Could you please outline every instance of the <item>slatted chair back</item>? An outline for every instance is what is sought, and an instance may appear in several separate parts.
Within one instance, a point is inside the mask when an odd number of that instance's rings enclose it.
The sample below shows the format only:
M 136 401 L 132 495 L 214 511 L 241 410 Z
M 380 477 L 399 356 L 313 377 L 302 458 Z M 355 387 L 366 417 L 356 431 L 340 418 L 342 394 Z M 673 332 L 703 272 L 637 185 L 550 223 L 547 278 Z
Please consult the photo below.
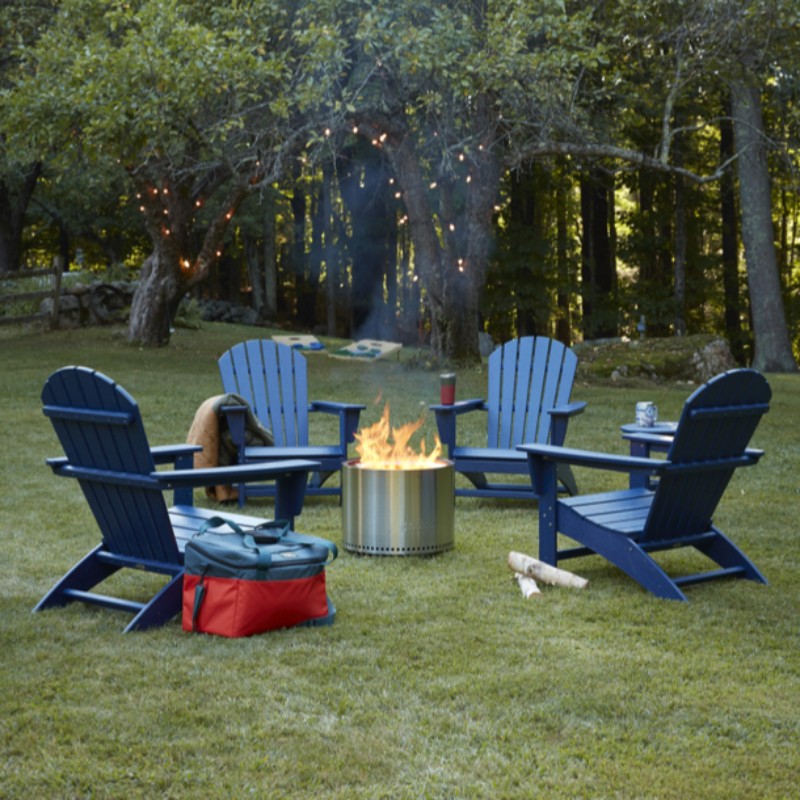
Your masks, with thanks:
M 696 391 L 686 402 L 667 458 L 671 463 L 660 478 L 640 542 L 659 541 L 675 537 L 681 538 L 708 530 L 712 516 L 736 468 L 748 462 L 745 451 L 760 420 L 769 407 L 771 390 L 765 378 L 757 371 L 744 369 L 721 374 Z
M 41 395 L 44 413 L 51 421 L 68 461 L 66 472 L 77 478 L 101 531 L 104 545 L 109 552 L 145 562 L 152 568 L 159 564 L 175 565 L 183 562 L 175 540 L 161 488 L 150 475 L 155 467 L 137 403 L 126 391 L 105 375 L 84 367 L 65 367 L 52 374 L 46 381 Z
M 224 392 L 237 394 L 245 399 L 261 423 L 273 433 L 275 447 L 306 447 L 309 440 L 309 419 L 307 365 L 305 356 L 290 347 L 267 339 L 245 341 L 232 347 L 221 356 L 218 361 Z
M 513 448 L 522 443 L 548 443 L 551 431 L 551 416 L 546 410 L 569 402 L 578 362 L 576 354 L 562 343 L 542 336 L 511 339 L 489 356 L 488 390 L 486 405 L 488 413 L 488 447 L 493 448 Z

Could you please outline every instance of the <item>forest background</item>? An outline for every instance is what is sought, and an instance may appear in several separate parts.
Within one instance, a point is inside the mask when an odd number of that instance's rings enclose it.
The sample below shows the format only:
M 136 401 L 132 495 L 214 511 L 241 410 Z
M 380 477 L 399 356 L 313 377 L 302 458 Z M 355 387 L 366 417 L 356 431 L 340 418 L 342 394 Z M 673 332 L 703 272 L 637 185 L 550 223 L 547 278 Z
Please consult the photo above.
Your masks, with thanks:
M 448 0 L 424 5 L 408 0 L 310 0 L 194 1 L 9 0 L 0 7 L 0 274 L 52 262 L 137 278 L 127 337 L 142 345 L 166 345 L 178 307 L 186 297 L 220 297 L 251 304 L 263 321 L 332 335 L 426 342 L 437 358 L 467 362 L 479 356 L 479 330 L 498 340 L 531 333 L 552 335 L 566 342 L 637 334 L 638 325 L 654 336 L 716 331 L 727 338 L 737 359 L 766 371 L 796 371 L 800 344 L 798 143 L 800 139 L 800 9 L 794 0 L 593 0 Z

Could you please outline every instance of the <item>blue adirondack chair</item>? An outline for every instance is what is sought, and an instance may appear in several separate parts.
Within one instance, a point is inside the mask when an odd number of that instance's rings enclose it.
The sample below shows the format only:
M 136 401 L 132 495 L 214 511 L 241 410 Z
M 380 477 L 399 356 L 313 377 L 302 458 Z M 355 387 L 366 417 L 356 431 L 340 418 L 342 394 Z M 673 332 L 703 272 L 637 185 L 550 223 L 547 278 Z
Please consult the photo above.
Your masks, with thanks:
M 181 610 L 184 544 L 196 533 L 204 521 L 219 512 L 192 506 L 192 488 L 242 480 L 271 480 L 277 482 L 276 517 L 291 520 L 302 511 L 305 486 L 309 472 L 319 467 L 316 462 L 296 459 L 271 464 L 195 470 L 190 467 L 196 446 L 184 445 L 150 448 L 137 404 L 125 390 L 102 373 L 83 367 L 65 367 L 49 376 L 42 391 L 43 411 L 52 423 L 66 456 L 47 460 L 56 475 L 77 478 L 101 531 L 102 541 L 58 581 L 37 605 L 35 611 L 79 601 L 135 614 L 125 632 L 164 624 Z M 142 602 L 104 595 L 90 590 L 124 567 L 166 575 L 169 581 L 149 600 Z M 263 518 L 225 514 L 245 528 L 261 525 Z M 168 509 L 163 492 L 174 489 L 176 504 Z M 157 465 L 176 465 L 173 470 L 157 470 Z
M 494 350 L 488 361 L 488 388 L 486 400 L 478 398 L 456 402 L 452 405 L 433 405 L 440 439 L 447 448 L 448 458 L 454 462 L 455 470 L 468 478 L 473 486 L 455 489 L 458 496 L 536 499 L 530 480 L 518 483 L 490 481 L 487 474 L 528 476 L 527 456 L 515 448 L 520 444 L 532 442 L 564 445 L 569 419 L 585 410 L 586 402 L 569 402 L 577 366 L 577 355 L 562 343 L 546 337 L 524 337 L 509 341 Z M 487 413 L 488 443 L 485 448 L 459 445 L 457 423 L 464 413 L 479 411 Z M 577 487 L 570 466 L 564 465 L 557 470 L 561 487 L 571 494 L 577 494 Z
M 225 407 L 232 441 L 237 447 L 239 464 L 274 461 L 289 458 L 311 459 L 320 463 L 320 470 L 311 475 L 306 491 L 307 495 L 341 495 L 341 486 L 323 486 L 330 476 L 341 470 L 341 463 L 347 459 L 348 444 L 353 443 L 363 405 L 323 401 L 308 402 L 307 362 L 304 355 L 291 347 L 268 340 L 249 340 L 236 345 L 224 353 L 218 361 L 224 392 L 237 394 L 244 398 L 259 420 L 273 435 L 274 447 L 248 446 L 244 433 L 244 407 Z M 309 411 L 338 415 L 339 439 L 336 445 L 309 445 Z M 248 496 L 259 496 L 272 493 L 272 487 L 239 484 L 239 504 L 243 506 Z
M 762 415 L 768 411 L 771 391 L 766 379 L 756 370 L 740 369 L 720 374 L 694 392 L 686 402 L 673 437 L 652 436 L 653 451 L 667 447 L 666 458 L 608 455 L 536 444 L 521 446 L 529 460 L 531 478 L 539 494 L 539 558 L 554 567 L 559 560 L 592 554 L 602 555 L 655 595 L 668 599 L 687 600 L 680 587 L 726 577 L 739 577 L 767 583 L 752 562 L 712 523 L 712 516 L 736 468 L 756 464 L 763 452 L 747 447 Z M 556 466 L 562 463 L 646 475 L 647 481 L 631 481 L 629 489 L 562 499 L 556 496 Z M 694 548 L 706 556 L 699 571 L 672 577 L 650 554 L 678 548 Z M 579 543 L 580 547 L 559 549 L 556 537 L 559 532 Z

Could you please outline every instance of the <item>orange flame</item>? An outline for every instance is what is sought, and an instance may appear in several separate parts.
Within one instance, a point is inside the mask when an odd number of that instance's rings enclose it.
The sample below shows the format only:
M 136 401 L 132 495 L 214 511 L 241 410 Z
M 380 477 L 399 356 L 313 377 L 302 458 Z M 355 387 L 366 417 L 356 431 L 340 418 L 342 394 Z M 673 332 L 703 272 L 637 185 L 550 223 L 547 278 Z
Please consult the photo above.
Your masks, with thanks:
M 357 442 L 355 449 L 360 457 L 359 466 L 376 469 L 393 469 L 397 470 L 427 468 L 435 465 L 441 454 L 442 448 L 439 438 L 435 435 L 435 445 L 430 454 L 426 454 L 424 438 L 420 444 L 419 452 L 415 452 L 408 444 L 414 433 L 422 426 L 424 418 L 419 419 L 393 429 L 390 424 L 390 408 L 387 402 L 380 420 L 373 425 L 362 429 L 355 434 Z

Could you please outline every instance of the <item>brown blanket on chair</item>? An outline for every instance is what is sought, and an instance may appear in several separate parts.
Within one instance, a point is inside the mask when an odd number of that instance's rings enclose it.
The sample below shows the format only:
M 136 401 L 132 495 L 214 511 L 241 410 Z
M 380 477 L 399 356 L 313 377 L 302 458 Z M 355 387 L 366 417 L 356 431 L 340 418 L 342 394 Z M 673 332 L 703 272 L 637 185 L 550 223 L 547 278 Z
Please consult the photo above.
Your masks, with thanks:
M 274 442 L 271 434 L 258 420 L 249 408 L 247 402 L 239 395 L 230 393 L 211 397 L 202 403 L 196 412 L 187 437 L 187 443 L 202 446 L 203 450 L 194 454 L 194 468 L 207 468 L 222 467 L 237 463 L 237 452 L 230 435 L 225 415 L 220 409 L 227 405 L 241 405 L 248 406 L 245 425 L 245 440 L 248 445 L 259 446 L 272 446 Z M 218 485 L 206 488 L 206 496 L 219 502 L 235 500 L 238 496 L 238 491 L 230 485 Z

